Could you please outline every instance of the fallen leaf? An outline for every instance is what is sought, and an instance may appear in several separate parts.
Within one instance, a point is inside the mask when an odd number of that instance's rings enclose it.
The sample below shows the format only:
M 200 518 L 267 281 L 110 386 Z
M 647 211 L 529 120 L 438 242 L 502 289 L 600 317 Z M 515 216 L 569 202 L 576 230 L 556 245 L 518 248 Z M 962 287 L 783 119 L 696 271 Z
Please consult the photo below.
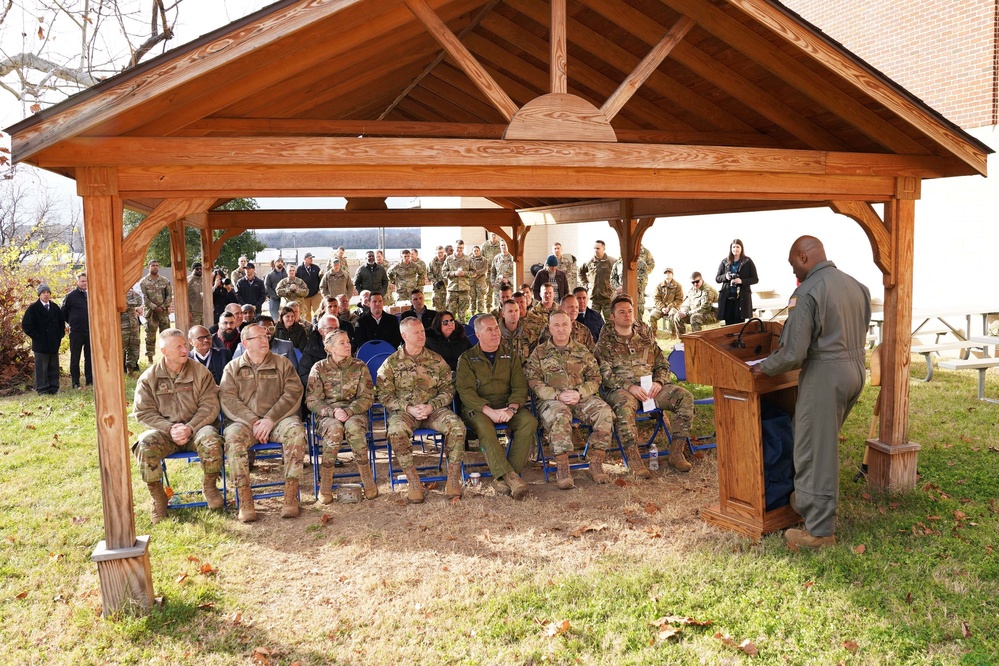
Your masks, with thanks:
M 191 555 L 189 555 L 187 559 L 191 562 L 195 563 L 199 563 L 200 559 L 198 557 Z
M 861 496 L 864 500 L 870 501 L 872 500 L 872 496 L 870 493 L 864 492 Z
M 263 666 L 269 666 L 271 663 L 271 653 L 267 648 L 261 647 L 255 647 L 251 656 L 253 663 Z
M 645 528 L 646 533 L 648 533 L 651 538 L 660 538 L 663 536 L 662 529 L 657 526 L 650 526 Z
M 618 478 L 614 480 L 614 484 L 620 487 L 625 487 L 629 485 L 628 482 L 621 478 Z
M 570 628 L 570 623 L 567 619 L 560 622 L 557 621 L 546 624 L 544 628 L 544 636 L 553 637 L 561 635 L 567 632 Z
M 754 656 L 758 655 L 758 650 L 753 642 L 748 639 L 746 639 L 738 646 L 741 651 L 750 656 Z
M 883 506 L 878 506 L 878 510 L 881 515 L 886 516 L 887 512 L 887 508 Z
M 965 513 L 964 512 L 959 510 L 955 510 L 954 513 L 955 520 L 965 520 L 967 517 Z
M 596 525 L 591 525 L 587 524 L 578 527 L 570 533 L 570 536 L 578 538 L 582 536 L 582 534 L 592 531 L 600 531 L 605 529 L 606 525 L 602 524 Z
M 49 555 L 48 555 L 51 561 L 57 561 L 65 558 L 65 555 L 61 553 L 50 552 Z
M 963 435 L 959 437 L 961 441 L 967 443 L 972 443 L 973 441 L 971 438 L 964 435 Z
M 188 577 L 188 574 L 185 572 L 175 579 L 175 583 L 180 584 L 184 582 Z
M 200 604 L 196 607 L 199 609 L 213 609 L 215 606 L 213 602 L 207 602 L 205 603 Z
M 568 504 L 567 503 L 566 508 L 573 511 L 578 510 L 581 508 L 581 504 L 578 502 L 572 502 Z
M 30 106 L 30 112 L 33 113 L 38 113 L 41 109 L 42 108 L 40 104 L 36 103 L 35 103 Z
M 203 575 L 207 575 L 217 573 L 218 570 L 211 565 L 211 564 L 206 562 L 199 568 L 199 572 Z
M 21 600 L 27 597 L 28 593 L 27 591 L 25 591 L 18 593 L 15 597 L 15 599 Z
M 26 429 L 31 430 L 35 430 L 37 429 L 36 426 L 29 424 L 25 426 Z
M 230 618 L 231 623 L 236 626 L 242 625 L 242 612 L 235 612 Z
M 650 514 L 654 514 L 660 511 L 660 506 L 650 502 L 645 504 L 644 509 L 646 513 Z
M 697 620 L 693 618 L 684 616 L 663 616 L 650 623 L 653 626 L 659 627 L 665 625 L 674 624 L 696 626 L 709 626 L 713 623 L 708 621 Z
M 899 507 L 900 506 L 900 502 L 890 502 L 888 506 L 890 507 L 888 508 L 893 510 Z
M 809 581 L 804 584 L 805 589 L 806 588 L 811 588 L 813 585 L 814 587 L 814 581 Z
M 681 633 L 683 627 L 675 627 L 668 625 L 664 625 L 659 628 L 657 636 L 658 640 L 664 641 L 677 636 Z
M 855 653 L 859 649 L 859 645 L 854 641 L 843 641 L 842 646 L 851 653 Z
M 967 622 L 963 621 L 961 623 L 961 630 L 963 638 L 969 638 L 972 634 L 969 626 Z
M 927 520 L 934 521 L 938 521 L 941 519 L 940 516 L 934 515 L 929 515 L 928 517 L 927 515 Z
M 905 599 L 906 603 L 911 605 L 912 601 L 912 593 L 910 592 L 906 595 Z
M 864 544 L 860 544 L 854 548 L 854 552 L 858 554 L 862 554 L 866 552 L 866 547 Z
M 80 525 L 85 523 L 88 519 L 87 517 L 79 516 L 74 516 L 72 519 L 72 524 L 76 525 Z

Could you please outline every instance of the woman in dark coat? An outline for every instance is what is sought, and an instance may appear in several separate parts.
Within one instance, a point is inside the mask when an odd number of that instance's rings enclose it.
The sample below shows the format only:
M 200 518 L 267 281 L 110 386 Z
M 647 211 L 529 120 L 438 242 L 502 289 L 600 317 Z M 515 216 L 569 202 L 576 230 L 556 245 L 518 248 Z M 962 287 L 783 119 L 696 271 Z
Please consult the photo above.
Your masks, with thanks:
M 738 237 L 731 242 L 729 255 L 720 263 L 716 277 L 716 282 L 721 284 L 718 299 L 718 317 L 728 325 L 741 323 L 752 316 L 752 303 L 751 286 L 759 282 L 756 268 L 751 258 L 745 255 L 743 243 Z
M 280 322 L 277 324 L 274 336 L 277 339 L 290 341 L 295 348 L 300 351 L 304 351 L 308 344 L 309 338 L 308 334 L 303 325 L 296 320 L 296 314 L 293 308 L 285 306 L 280 309 Z
M 427 333 L 425 347 L 442 356 L 454 373 L 461 354 L 472 346 L 465 333 L 464 327 L 458 322 L 450 311 L 444 310 L 438 313 Z
M 227 305 L 234 303 L 238 303 L 238 298 L 234 290 L 230 279 L 224 275 L 224 271 L 216 271 L 213 275 L 213 288 L 212 292 L 213 304 L 214 324 L 218 324 L 219 318 Z M 216 326 L 211 327 L 217 330 Z

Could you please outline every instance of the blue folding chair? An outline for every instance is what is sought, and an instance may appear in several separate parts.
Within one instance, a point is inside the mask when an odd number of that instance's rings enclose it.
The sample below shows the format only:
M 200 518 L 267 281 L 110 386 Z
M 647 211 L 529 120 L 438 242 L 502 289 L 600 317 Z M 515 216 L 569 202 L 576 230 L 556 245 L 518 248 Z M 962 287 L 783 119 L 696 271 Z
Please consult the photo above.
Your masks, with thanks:
M 307 425 L 309 436 L 309 440 L 310 456 L 312 460 L 315 496 L 318 500 L 320 483 L 320 469 L 322 458 L 322 449 L 323 441 L 316 427 L 315 414 L 311 414 Z M 337 479 L 359 479 L 361 475 L 357 472 L 339 472 L 334 471 L 333 477 L 334 483 L 333 488 L 338 487 Z M 370 455 L 370 449 L 367 463 L 371 468 L 374 477 L 374 462 Z M 356 461 L 358 465 L 365 464 L 361 461 Z
M 284 478 L 277 481 L 265 481 L 249 484 L 254 501 L 277 497 L 283 497 L 285 484 Z M 282 459 L 282 444 L 278 442 L 255 443 L 249 447 L 248 451 L 253 453 L 258 461 L 264 459 Z M 236 493 L 236 508 L 239 509 L 239 497 Z M 301 484 L 299 484 L 299 501 L 301 498 Z M 267 490 L 274 487 L 276 490 Z M 283 468 L 280 473 L 283 475 Z
M 649 459 L 651 446 L 661 431 L 665 434 L 668 446 L 659 451 L 659 455 L 668 455 L 673 447 L 673 440 L 669 427 L 662 410 L 657 408 L 649 411 L 640 410 L 636 414 L 635 425 L 651 421 L 655 424 L 651 436 L 643 443 L 637 443 L 641 459 Z M 620 439 L 617 428 L 615 424 L 613 435 L 626 466 L 630 467 L 625 449 Z
M 368 412 L 368 441 L 369 457 L 371 462 L 373 478 L 377 483 L 377 477 L 375 461 L 379 449 L 387 449 L 387 438 L 383 437 L 376 438 L 374 432 L 376 423 L 381 423 L 383 428 L 387 427 L 387 416 L 384 408 L 379 402 L 374 402 Z M 373 384 L 377 384 L 377 372 L 383 363 L 392 353 L 381 353 L 370 357 L 366 362 Z
M 395 348 L 388 342 L 380 340 L 370 340 L 359 347 L 356 354 L 356 358 L 366 363 L 374 356 L 382 354 L 389 355 L 395 351 Z
M 671 371 L 678 381 L 686 382 L 685 352 L 682 343 L 675 346 L 667 358 Z M 695 437 L 689 444 L 691 451 L 703 450 L 716 448 L 716 442 L 713 441 L 708 444 L 696 444 L 695 442 L 707 441 L 716 439 L 714 432 L 711 435 Z M 694 405 L 714 405 L 714 398 L 694 399 Z
M 590 463 L 586 460 L 589 446 L 589 437 L 592 433 L 591 427 L 574 418 L 571 423 L 573 428 L 586 429 L 588 433 L 586 442 L 582 451 L 574 451 L 569 454 L 570 470 L 587 469 Z M 554 469 L 556 465 L 553 458 L 545 455 L 544 447 L 545 445 L 544 428 L 540 418 L 538 418 L 537 441 L 537 450 L 536 461 L 542 465 L 546 483 L 549 482 L 550 467 Z M 536 401 L 530 399 L 532 414 L 538 417 L 535 405 Z
M 191 490 L 181 491 L 173 490 L 167 471 L 167 460 L 184 460 L 189 464 L 200 463 L 200 458 L 196 452 L 186 451 L 178 451 L 161 458 L 161 464 L 163 485 L 165 489 L 172 489 L 167 492 L 170 497 L 168 503 L 168 509 L 177 509 L 203 507 L 207 507 L 207 503 L 204 499 L 186 502 L 182 501 L 182 496 L 191 495 L 203 496 L 202 490 Z M 223 506 L 227 505 L 227 485 L 223 454 L 223 466 L 221 471 L 222 485 Z

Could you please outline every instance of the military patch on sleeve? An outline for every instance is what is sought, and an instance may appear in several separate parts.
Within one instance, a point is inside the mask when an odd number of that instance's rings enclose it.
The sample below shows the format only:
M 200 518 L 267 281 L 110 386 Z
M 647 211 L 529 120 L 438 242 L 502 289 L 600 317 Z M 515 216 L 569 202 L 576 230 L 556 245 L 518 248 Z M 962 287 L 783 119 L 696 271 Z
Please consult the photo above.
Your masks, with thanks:
M 790 309 L 794 308 L 796 305 L 796 297 L 792 296 L 789 300 L 788 305 L 787 307 Z

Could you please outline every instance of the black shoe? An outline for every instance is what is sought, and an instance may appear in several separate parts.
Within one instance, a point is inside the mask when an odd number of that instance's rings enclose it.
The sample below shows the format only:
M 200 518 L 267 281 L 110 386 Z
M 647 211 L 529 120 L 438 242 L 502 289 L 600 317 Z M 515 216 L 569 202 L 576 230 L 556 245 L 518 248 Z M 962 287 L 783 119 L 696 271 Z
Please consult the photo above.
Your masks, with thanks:
M 334 462 L 334 466 L 335 468 L 339 468 L 344 467 L 345 463 L 341 460 L 338 457 Z
M 78 390 L 80 389 L 80 385 L 78 384 L 73 384 L 72 387 L 74 390 Z

